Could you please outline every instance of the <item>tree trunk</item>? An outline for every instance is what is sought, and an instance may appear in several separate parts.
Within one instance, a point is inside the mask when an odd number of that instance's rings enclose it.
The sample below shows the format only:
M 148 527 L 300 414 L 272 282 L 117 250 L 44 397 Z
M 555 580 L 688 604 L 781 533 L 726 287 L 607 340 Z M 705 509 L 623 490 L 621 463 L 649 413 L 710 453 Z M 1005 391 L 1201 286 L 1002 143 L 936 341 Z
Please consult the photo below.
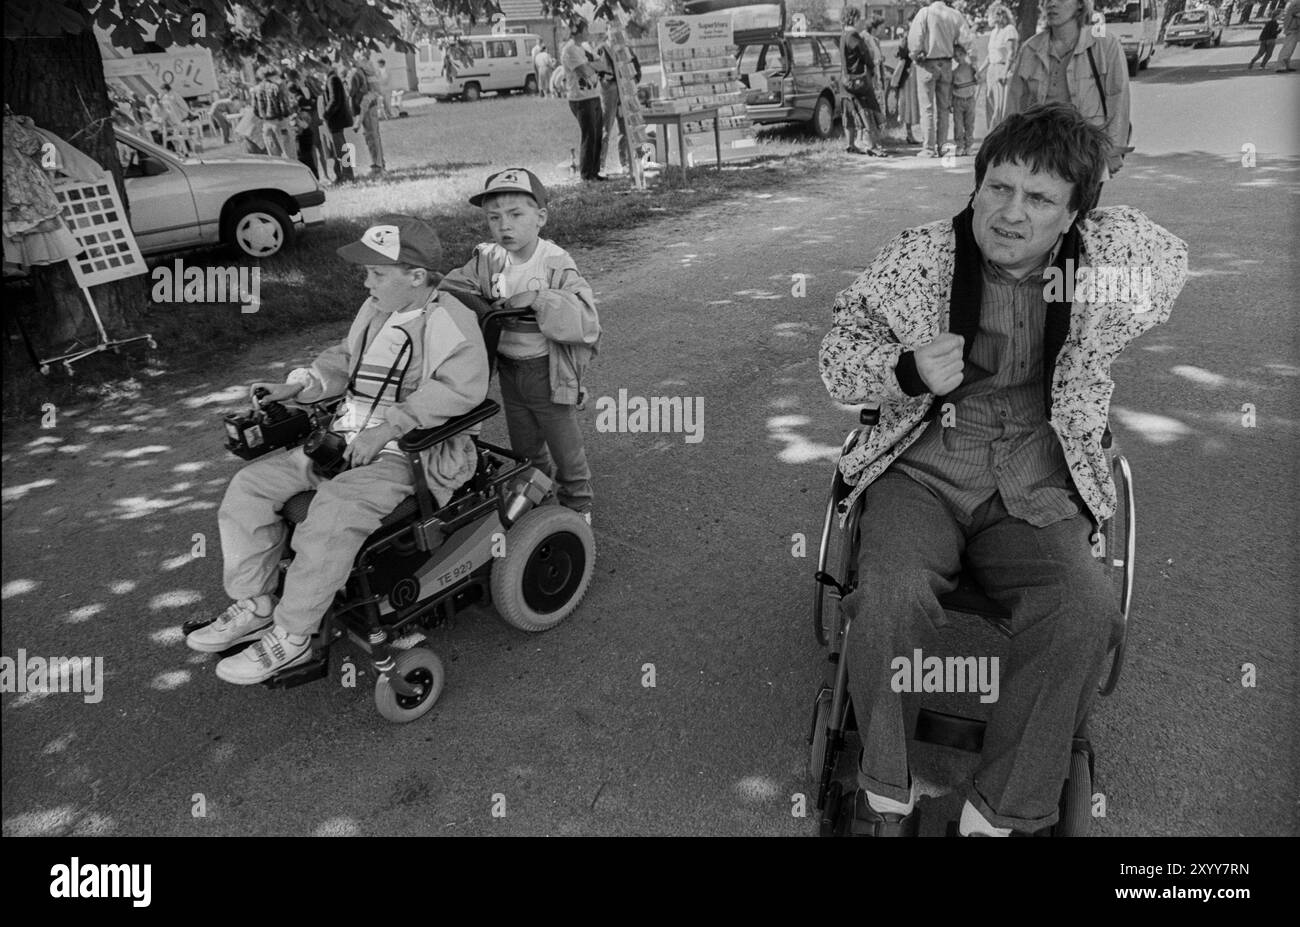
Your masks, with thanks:
M 1036 33 L 1040 14 L 1040 7 L 1039 0 L 1019 0 L 1017 7 L 1017 24 L 1021 43 Z
M 128 206 L 115 144 L 112 119 L 101 55 L 87 16 L 85 31 L 75 35 L 4 37 L 3 81 L 5 102 L 15 114 L 30 116 L 39 127 L 52 131 L 111 171 L 123 204 Z M 38 311 L 25 319 L 37 348 L 47 356 L 62 352 L 74 339 L 92 344 L 97 337 L 89 310 L 67 262 L 32 269 L 40 299 Z M 147 275 L 142 274 L 96 286 L 92 291 L 97 309 L 111 337 L 121 337 L 148 304 Z M 82 10 L 74 0 L 69 7 Z

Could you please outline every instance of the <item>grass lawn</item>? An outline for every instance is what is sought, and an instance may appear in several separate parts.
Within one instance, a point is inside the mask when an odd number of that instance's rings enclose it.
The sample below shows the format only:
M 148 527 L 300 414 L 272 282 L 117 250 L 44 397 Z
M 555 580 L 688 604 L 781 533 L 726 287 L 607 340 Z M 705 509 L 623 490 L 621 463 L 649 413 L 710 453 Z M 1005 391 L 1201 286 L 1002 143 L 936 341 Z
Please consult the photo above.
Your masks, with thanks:
M 584 250 L 607 243 L 610 234 L 664 216 L 681 215 L 733 192 L 794 184 L 801 175 L 833 165 L 841 156 L 843 139 L 812 140 L 793 127 L 762 132 L 755 159 L 716 171 L 711 167 L 692 169 L 687 188 L 676 166 L 651 180 L 649 193 L 632 192 L 629 180 L 583 185 L 569 175 L 570 150 L 578 144 L 578 124 L 564 100 L 511 96 L 468 103 L 438 103 L 422 97 L 404 104 L 410 117 L 380 123 L 388 171 L 377 180 L 366 176 L 369 160 L 364 143 L 357 135 L 358 183 L 327 187 L 326 223 L 305 233 L 284 253 L 261 263 L 261 307 L 256 313 L 242 313 L 236 304 L 150 304 L 133 320 L 135 332 L 152 332 L 160 349 L 145 355 L 133 348 L 120 356 L 104 354 L 77 364 L 72 379 L 58 369 L 43 378 L 10 339 L 6 346 L 3 414 L 6 419 L 36 417 L 44 402 L 66 405 L 140 391 L 142 383 L 197 364 L 209 368 L 259 338 L 337 321 L 340 338 L 365 298 L 362 271 L 337 259 L 334 249 L 357 238 L 379 216 L 388 212 L 414 214 L 432 222 L 444 247 L 444 271 L 467 260 L 475 243 L 488 238 L 481 212 L 466 202 L 494 169 L 524 165 L 538 174 L 551 192 L 550 219 L 543 233 L 570 251 L 581 269 Z M 234 266 L 251 261 L 223 248 L 181 255 L 187 266 Z M 237 154 L 234 146 L 205 150 L 208 157 Z M 168 255 L 152 263 L 172 264 L 176 255 Z

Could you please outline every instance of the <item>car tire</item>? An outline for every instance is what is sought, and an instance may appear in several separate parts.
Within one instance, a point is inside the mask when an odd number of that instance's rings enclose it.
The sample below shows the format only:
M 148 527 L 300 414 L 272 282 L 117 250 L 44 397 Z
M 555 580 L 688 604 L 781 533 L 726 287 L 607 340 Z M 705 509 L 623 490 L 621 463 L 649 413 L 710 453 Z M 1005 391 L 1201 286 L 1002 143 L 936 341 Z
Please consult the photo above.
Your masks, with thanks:
M 1140 66 L 1139 58 L 1135 57 L 1127 62 L 1128 75 L 1131 79 L 1137 77 Z
M 535 75 L 529 75 L 526 80 L 521 92 L 528 94 L 536 94 L 538 91 L 538 87 L 537 80 Z
M 1221 45 L 1222 37 L 1222 32 L 1214 39 L 1213 44 L 1215 47 L 1219 47 Z
M 827 138 L 833 133 L 835 117 L 834 105 L 828 97 L 823 95 L 819 97 L 814 107 L 813 114 L 808 123 L 809 132 L 815 137 L 821 139 Z
M 482 94 L 481 88 L 479 84 L 475 82 L 471 82 L 466 84 L 462 92 L 462 99 L 467 102 L 474 102 L 480 99 Z
M 271 257 L 279 253 L 293 241 L 294 227 L 289 215 L 280 205 L 266 199 L 253 199 L 242 202 L 233 208 L 223 238 L 242 253 L 250 257 L 261 259 Z

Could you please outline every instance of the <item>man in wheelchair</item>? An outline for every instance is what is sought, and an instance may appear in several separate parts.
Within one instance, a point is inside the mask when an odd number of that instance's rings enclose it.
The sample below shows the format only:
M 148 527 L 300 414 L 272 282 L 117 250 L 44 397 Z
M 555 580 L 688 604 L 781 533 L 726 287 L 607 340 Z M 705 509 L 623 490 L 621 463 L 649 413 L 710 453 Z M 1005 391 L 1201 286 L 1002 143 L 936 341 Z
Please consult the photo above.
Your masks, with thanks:
M 1008 118 L 989 134 L 976 158 L 973 200 L 959 216 L 906 231 L 885 245 L 867 270 L 835 300 L 834 326 L 821 344 L 820 371 L 831 397 L 845 403 L 880 402 L 878 425 L 839 465 L 843 478 L 854 486 L 841 513 L 862 502 L 858 586 L 840 603 L 854 631 L 845 644 L 849 687 L 863 743 L 850 833 L 875 836 L 914 834 L 915 784 L 910 775 L 901 695 L 891 687 L 891 660 L 911 655 L 922 636 L 948 622 L 940 603 L 964 568 L 1010 616 L 1010 648 L 975 772 L 966 787 L 959 832 L 995 836 L 1038 831 L 1055 822 L 1073 736 L 1090 709 L 1118 611 L 1113 591 L 1093 556 L 1092 531 L 1115 510 L 1116 494 L 1102 446 L 1112 388 L 1109 365 L 1134 338 L 1167 319 L 1186 276 L 1186 244 L 1130 207 L 1094 208 L 1106 163 L 1108 139 L 1067 105 L 1048 104 Z
M 435 291 L 441 246 L 434 229 L 414 216 L 385 215 L 358 240 L 337 250 L 343 260 L 366 267 L 365 284 L 370 294 L 343 341 L 323 352 L 309 368 L 294 369 L 283 383 L 253 383 L 254 403 L 289 400 L 308 403 L 343 396 L 324 444 L 335 443 L 337 462 L 327 467 L 300 447 L 260 459 L 237 472 L 218 510 L 226 592 L 234 602 L 217 620 L 188 634 L 186 644 L 201 652 L 222 652 L 245 642 L 252 645 L 216 664 L 217 676 L 234 684 L 254 684 L 310 659 L 310 640 L 349 574 L 358 551 L 389 513 L 414 492 L 413 468 L 397 442 L 406 432 L 433 427 L 474 410 L 487 397 L 489 362 L 476 314 L 449 294 Z M 477 457 L 471 433 L 463 431 L 423 452 L 424 478 L 440 506 L 474 474 Z M 280 512 L 295 493 L 317 490 L 306 517 L 294 530 L 292 543 L 295 556 L 284 577 L 282 597 L 276 599 L 278 568 L 287 529 Z

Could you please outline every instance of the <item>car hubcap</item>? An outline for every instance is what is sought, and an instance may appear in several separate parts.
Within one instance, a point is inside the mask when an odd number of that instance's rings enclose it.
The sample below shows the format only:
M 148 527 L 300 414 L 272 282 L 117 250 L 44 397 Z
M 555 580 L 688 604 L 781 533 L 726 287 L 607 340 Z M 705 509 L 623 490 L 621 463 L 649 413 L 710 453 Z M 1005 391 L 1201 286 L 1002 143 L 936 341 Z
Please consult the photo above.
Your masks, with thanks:
M 584 575 L 586 554 L 581 541 L 576 534 L 561 532 L 546 538 L 532 553 L 525 567 L 522 579 L 522 592 L 525 603 L 536 613 L 551 613 L 568 602 Z
M 818 129 L 821 134 L 826 135 L 830 133 L 832 126 L 832 114 L 828 106 L 823 103 L 818 107 Z
M 279 223 L 264 213 L 255 213 L 244 217 L 240 222 L 236 231 L 236 237 L 242 249 L 251 255 L 260 257 L 275 253 L 281 247 L 283 236 Z

